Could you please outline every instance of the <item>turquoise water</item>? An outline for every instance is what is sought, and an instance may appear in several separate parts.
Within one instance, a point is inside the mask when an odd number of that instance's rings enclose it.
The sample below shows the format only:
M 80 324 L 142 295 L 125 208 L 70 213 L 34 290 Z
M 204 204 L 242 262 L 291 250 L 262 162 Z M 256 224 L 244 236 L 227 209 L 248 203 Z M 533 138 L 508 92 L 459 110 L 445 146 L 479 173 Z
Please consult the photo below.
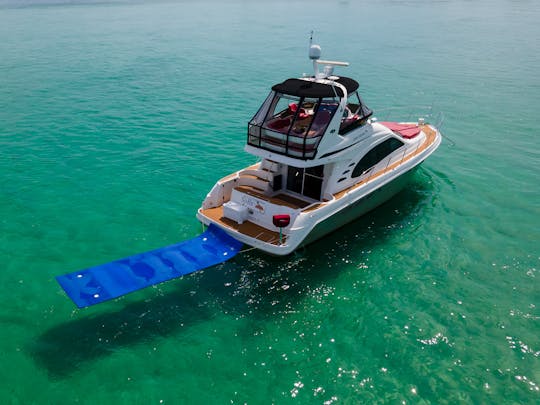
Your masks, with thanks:
M 0 253 L 3 265 L 0 275 L 0 398 L 2 403 L 403 403 L 538 403 L 540 399 L 540 206 L 538 109 L 540 105 L 540 5 L 535 1 L 352 1 L 186 2 L 76 2 L 0 1 Z M 307 55 L 308 36 L 312 28 L 326 58 L 350 61 L 346 74 L 359 79 L 365 101 L 382 117 L 387 107 L 400 107 L 406 116 L 414 106 L 430 106 L 446 115 L 442 130 L 448 139 L 416 174 L 412 186 L 375 211 L 288 258 L 270 258 L 253 250 L 217 267 L 84 310 L 77 310 L 55 282 L 54 276 L 190 238 L 201 232 L 194 212 L 217 178 L 254 162 L 243 150 L 248 122 L 273 83 L 311 71 Z

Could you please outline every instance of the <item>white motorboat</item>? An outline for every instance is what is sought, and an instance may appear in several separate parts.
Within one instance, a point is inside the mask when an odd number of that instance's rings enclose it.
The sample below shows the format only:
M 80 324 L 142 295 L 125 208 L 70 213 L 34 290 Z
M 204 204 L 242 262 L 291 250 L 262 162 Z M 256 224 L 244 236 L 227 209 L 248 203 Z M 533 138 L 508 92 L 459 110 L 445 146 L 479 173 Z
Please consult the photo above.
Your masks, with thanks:
M 351 78 L 334 75 L 334 66 L 348 66 L 345 62 L 319 60 L 321 52 L 319 45 L 311 45 L 309 55 L 314 67 L 314 76 L 288 79 L 273 86 L 271 92 L 248 125 L 247 143 L 245 151 L 259 158 L 259 162 L 227 176 L 218 181 L 205 198 L 196 216 L 205 225 L 214 224 L 238 241 L 274 255 L 286 255 L 301 247 L 322 237 L 381 204 L 403 189 L 414 169 L 436 150 L 441 142 L 441 135 L 438 129 L 421 118 L 414 122 L 379 122 L 373 117 L 373 113 L 363 102 L 358 92 L 359 83 Z

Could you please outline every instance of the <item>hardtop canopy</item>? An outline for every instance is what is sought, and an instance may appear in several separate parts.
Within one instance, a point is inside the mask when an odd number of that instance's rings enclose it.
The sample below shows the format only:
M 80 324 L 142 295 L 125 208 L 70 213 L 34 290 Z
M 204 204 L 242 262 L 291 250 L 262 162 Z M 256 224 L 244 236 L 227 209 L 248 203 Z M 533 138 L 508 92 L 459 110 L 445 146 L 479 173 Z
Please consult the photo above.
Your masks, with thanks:
M 291 78 L 273 86 L 271 90 L 284 94 L 302 97 L 322 98 L 327 97 L 333 97 L 337 94 L 340 98 L 344 96 L 343 92 L 340 87 L 322 83 L 306 80 Z M 350 78 L 344 77 L 340 77 L 332 81 L 343 85 L 346 89 L 348 94 L 350 94 L 357 90 L 359 86 L 358 82 Z

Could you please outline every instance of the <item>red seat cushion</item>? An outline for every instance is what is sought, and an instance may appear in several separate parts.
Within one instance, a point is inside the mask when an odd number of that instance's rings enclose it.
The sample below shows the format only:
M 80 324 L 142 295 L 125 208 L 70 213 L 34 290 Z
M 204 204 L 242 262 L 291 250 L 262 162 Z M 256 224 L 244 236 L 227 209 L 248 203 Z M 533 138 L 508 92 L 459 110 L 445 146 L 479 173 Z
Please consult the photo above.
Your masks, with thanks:
M 268 123 L 267 126 L 272 129 L 279 130 L 289 126 L 290 124 L 290 120 L 288 119 L 278 119 L 278 120 Z
M 394 132 L 398 133 L 400 135 L 404 138 L 410 139 L 415 137 L 421 132 L 421 128 L 416 124 L 402 124 L 395 122 L 379 122 L 383 125 Z

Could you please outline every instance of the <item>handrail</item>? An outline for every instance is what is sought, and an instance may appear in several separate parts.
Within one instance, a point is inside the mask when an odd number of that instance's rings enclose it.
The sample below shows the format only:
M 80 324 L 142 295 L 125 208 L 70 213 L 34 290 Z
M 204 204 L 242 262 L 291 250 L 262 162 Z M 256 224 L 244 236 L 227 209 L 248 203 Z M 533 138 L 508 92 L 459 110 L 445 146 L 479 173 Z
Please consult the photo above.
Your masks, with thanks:
M 424 118 L 428 118 L 432 121 L 437 122 L 437 127 L 439 127 L 439 122 L 442 112 L 435 113 L 432 105 L 428 106 L 418 106 L 407 106 L 389 107 L 377 110 L 377 113 L 372 116 L 377 120 L 382 121 L 391 121 L 393 116 L 395 115 L 394 112 L 399 112 L 399 122 L 403 122 L 412 121 L 416 122 L 420 117 Z M 407 112 L 404 115 L 403 110 L 409 111 Z
M 278 153 L 292 158 L 311 159 L 315 157 L 320 141 L 325 133 L 323 132 L 315 136 L 311 136 L 303 135 L 297 135 L 290 132 L 280 132 L 273 129 L 250 123 L 248 126 L 248 134 L 247 143 L 252 146 Z M 253 134 L 250 128 L 256 128 Z M 314 141 L 308 145 L 307 140 Z M 261 145 L 264 141 L 266 145 Z M 283 148 L 284 151 L 278 150 Z
M 359 177 L 361 180 L 349 188 L 345 191 L 344 195 L 348 195 L 357 188 L 360 184 L 365 184 L 369 183 L 372 177 L 377 177 L 385 174 L 390 171 L 394 171 L 399 165 L 389 170 L 389 167 L 395 164 L 399 158 L 399 154 L 395 154 L 396 150 L 393 153 L 389 155 L 385 167 L 378 170 L 374 170 L 386 157 L 382 160 L 373 165 L 364 171 Z M 418 155 L 418 151 L 427 141 L 427 139 L 422 142 L 418 142 L 414 148 L 415 149 L 408 147 L 404 148 L 403 154 L 400 161 L 399 160 L 400 165 L 406 160 L 412 159 Z M 369 176 L 361 178 L 369 172 Z M 338 194 L 344 191 L 342 189 Z

